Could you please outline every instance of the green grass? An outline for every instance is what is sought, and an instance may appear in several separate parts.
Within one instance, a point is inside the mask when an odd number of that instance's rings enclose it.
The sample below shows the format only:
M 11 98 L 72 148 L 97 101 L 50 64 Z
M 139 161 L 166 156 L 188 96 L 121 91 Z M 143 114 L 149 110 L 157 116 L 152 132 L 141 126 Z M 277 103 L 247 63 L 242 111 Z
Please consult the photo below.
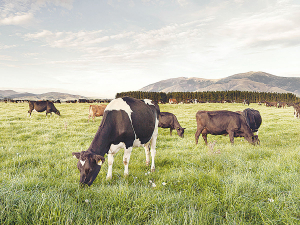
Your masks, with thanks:
M 132 153 L 129 168 L 129 177 L 123 177 L 124 168 L 122 161 L 123 149 L 116 155 L 113 167 L 113 180 L 106 181 L 107 162 L 105 162 L 98 176 L 91 187 L 79 188 L 79 172 L 76 165 L 78 161 L 72 157 L 72 152 L 86 150 L 89 146 L 99 126 L 101 119 L 96 117 L 96 122 L 87 123 L 88 115 L 88 104 L 55 104 L 61 113 L 61 118 L 56 115 L 45 117 L 45 113 L 33 113 L 32 118 L 27 117 L 28 104 L 0 103 L 0 224 L 300 224 L 300 132 L 299 128 L 300 120 L 294 119 L 292 108 L 278 109 L 250 104 L 250 107 L 260 111 L 263 121 L 259 130 L 260 146 L 252 146 L 242 138 L 235 138 L 235 144 L 231 145 L 228 136 L 216 136 L 208 135 L 208 142 L 218 141 L 213 149 L 221 154 L 215 153 L 205 146 L 201 135 L 197 147 L 195 144 L 194 135 L 196 131 L 195 113 L 199 110 L 226 110 L 237 111 L 246 108 L 241 104 L 214 104 L 160 105 L 161 110 L 174 113 L 182 126 L 186 128 L 183 140 L 173 130 L 173 136 L 169 136 L 169 129 L 160 129 L 157 143 L 156 168 L 155 173 L 148 173 L 151 167 L 146 167 L 144 148 L 135 148 Z M 152 187 L 152 183 L 156 183 L 156 187 Z

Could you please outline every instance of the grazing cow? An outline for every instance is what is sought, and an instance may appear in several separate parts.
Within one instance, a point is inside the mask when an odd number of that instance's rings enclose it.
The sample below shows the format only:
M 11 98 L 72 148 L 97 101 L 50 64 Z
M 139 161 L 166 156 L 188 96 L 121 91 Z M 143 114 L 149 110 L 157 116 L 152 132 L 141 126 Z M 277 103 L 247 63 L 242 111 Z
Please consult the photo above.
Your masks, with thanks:
M 52 112 L 60 116 L 60 114 L 59 110 L 57 110 L 53 103 L 53 102 L 46 100 L 48 101 L 29 101 L 29 110 L 28 112 L 31 118 L 31 114 L 33 110 L 34 111 L 41 112 L 46 111 L 46 117 L 49 112 L 52 116 Z
M 284 102 L 278 102 L 277 104 L 277 108 L 282 108 L 280 107 L 285 108 L 286 108 L 286 105 L 288 105 Z
M 98 117 L 103 116 L 104 111 L 107 105 L 102 104 L 100 105 L 90 105 L 89 110 L 88 123 L 90 119 L 91 116 L 93 118 L 93 122 L 95 122 L 95 117 Z
M 253 109 L 247 108 L 240 114 L 244 116 L 248 125 L 252 131 L 253 132 L 258 132 L 258 128 L 259 128 L 262 122 L 262 119 L 259 111 Z
M 186 128 L 182 128 L 179 123 L 175 115 L 171 113 L 167 112 L 160 112 L 159 118 L 159 122 L 158 127 L 165 128 L 170 128 L 170 136 L 172 136 L 172 130 L 176 130 L 179 136 L 180 137 L 184 137 L 184 129 Z
M 248 107 L 250 103 L 249 100 L 245 99 L 244 98 L 243 103 L 244 105 L 248 105 Z
M 257 135 L 253 135 L 253 133 L 247 124 L 246 119 L 240 114 L 235 112 L 225 111 L 199 111 L 196 113 L 197 129 L 195 134 L 195 138 L 196 144 L 198 144 L 198 140 L 201 133 L 206 145 L 207 145 L 207 134 L 218 135 L 229 134 L 229 137 L 232 144 L 234 143 L 234 137 L 244 137 L 249 143 L 254 144 L 258 144 L 259 140 Z
M 299 119 L 300 117 L 300 106 L 296 105 L 292 106 L 294 107 L 294 117 Z
M 149 99 L 141 100 L 128 97 L 124 97 L 115 99 L 108 104 L 104 112 L 103 118 L 100 125 L 90 146 L 86 151 L 71 153 L 79 160 L 77 166 L 80 172 L 80 183 L 83 184 L 91 185 L 100 171 L 102 163 L 105 161 L 104 155 L 108 154 L 108 168 L 107 179 L 112 179 L 112 167 L 115 154 L 122 148 L 124 148 L 123 162 L 125 167 L 124 176 L 128 175 L 128 166 L 132 149 L 134 147 L 143 146 L 145 149 L 147 166 L 150 162 L 149 146 L 151 142 L 151 154 L 152 158 L 151 171 L 153 172 L 155 168 L 154 160 L 156 152 L 155 148 L 158 131 L 159 112 L 160 114 L 159 106 Z
M 277 107 L 277 102 L 265 102 L 267 108 L 268 107 L 273 107 L 271 106 Z
M 169 99 L 169 104 L 178 104 L 176 99 Z

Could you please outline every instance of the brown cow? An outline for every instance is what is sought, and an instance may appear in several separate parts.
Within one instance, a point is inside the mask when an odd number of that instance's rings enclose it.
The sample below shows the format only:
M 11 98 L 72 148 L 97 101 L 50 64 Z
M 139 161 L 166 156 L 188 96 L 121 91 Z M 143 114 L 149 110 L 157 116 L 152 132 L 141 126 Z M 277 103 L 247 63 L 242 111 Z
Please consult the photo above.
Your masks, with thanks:
M 292 106 L 294 107 L 294 117 L 299 119 L 300 117 L 300 106 L 296 105 Z
M 179 136 L 180 137 L 184 138 L 184 132 L 185 128 L 182 128 L 178 121 L 176 116 L 174 114 L 167 112 L 160 112 L 159 118 L 159 122 L 158 127 L 165 128 L 170 128 L 170 136 L 172 136 L 172 130 L 176 130 Z
M 52 116 L 52 112 L 60 116 L 60 114 L 59 110 L 56 109 L 53 103 L 53 102 L 46 100 L 48 101 L 29 101 L 29 110 L 28 112 L 31 118 L 31 114 L 33 111 L 42 112 L 46 111 L 46 117 L 49 112 Z
M 277 102 L 265 102 L 267 108 L 268 107 L 273 107 L 271 106 L 277 107 Z
M 234 137 L 243 137 L 250 143 L 255 145 L 259 143 L 258 136 L 253 134 L 252 130 L 250 128 L 247 124 L 246 120 L 243 115 L 235 112 L 228 111 L 222 110 L 224 111 L 198 111 L 196 114 L 197 130 L 195 134 L 195 140 L 197 145 L 198 140 L 201 133 L 206 145 L 207 145 L 207 134 L 218 135 L 229 134 L 229 137 L 232 144 L 234 143 Z
M 169 104 L 178 104 L 176 99 L 169 99 Z
M 95 117 L 98 117 L 103 116 L 104 112 L 105 109 L 107 105 L 102 104 L 100 105 L 90 105 L 89 110 L 89 112 L 88 123 L 91 116 L 93 118 L 93 122 L 95 122 Z

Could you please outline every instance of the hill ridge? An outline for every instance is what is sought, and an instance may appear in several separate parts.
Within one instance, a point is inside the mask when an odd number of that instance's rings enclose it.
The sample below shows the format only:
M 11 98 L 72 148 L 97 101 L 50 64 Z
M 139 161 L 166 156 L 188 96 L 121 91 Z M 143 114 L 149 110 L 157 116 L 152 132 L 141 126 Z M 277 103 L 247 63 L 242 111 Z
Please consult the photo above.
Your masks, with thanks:
M 160 81 L 146 86 L 137 91 L 162 92 L 189 92 L 200 91 L 198 92 L 207 91 L 230 91 L 234 90 L 243 91 L 274 92 L 281 93 L 292 93 L 300 97 L 300 77 L 282 77 L 270 74 L 265 72 L 259 71 L 250 71 L 248 72 L 235 74 L 224 78 L 218 79 L 209 79 L 194 77 L 189 78 L 185 77 L 172 78 Z

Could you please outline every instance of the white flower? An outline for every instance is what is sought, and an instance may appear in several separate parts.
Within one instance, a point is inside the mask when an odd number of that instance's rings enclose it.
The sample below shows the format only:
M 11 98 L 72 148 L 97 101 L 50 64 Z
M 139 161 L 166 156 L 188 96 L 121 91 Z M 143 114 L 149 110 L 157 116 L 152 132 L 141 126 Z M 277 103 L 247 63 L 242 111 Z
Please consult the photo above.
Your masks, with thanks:
M 274 202 L 274 199 L 270 198 L 268 198 L 269 203 L 270 202 Z
M 155 183 L 152 183 L 152 187 L 156 187 Z
M 84 201 L 87 203 L 90 201 L 87 199 Z
M 152 180 L 149 180 L 149 183 L 152 183 Z
M 168 183 L 164 182 L 161 184 L 165 186 L 165 185 Z

